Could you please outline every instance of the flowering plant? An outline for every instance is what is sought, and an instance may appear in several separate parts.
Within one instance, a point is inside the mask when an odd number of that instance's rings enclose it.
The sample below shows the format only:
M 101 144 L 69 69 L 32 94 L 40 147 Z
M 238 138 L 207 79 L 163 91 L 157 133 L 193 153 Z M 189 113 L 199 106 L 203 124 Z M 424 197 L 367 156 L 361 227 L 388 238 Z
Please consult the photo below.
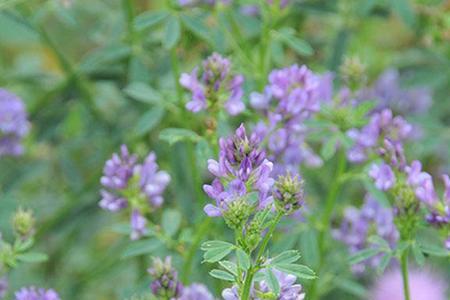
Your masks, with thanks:
M 450 74 L 448 4 L 444 1 L 183 0 L 134 1 L 130 0 L 34 0 L 0 2 L 0 233 L 0 299 L 33 300 L 85 299 L 238 300 L 368 299 L 445 300 L 449 295 L 450 222 L 449 111 Z

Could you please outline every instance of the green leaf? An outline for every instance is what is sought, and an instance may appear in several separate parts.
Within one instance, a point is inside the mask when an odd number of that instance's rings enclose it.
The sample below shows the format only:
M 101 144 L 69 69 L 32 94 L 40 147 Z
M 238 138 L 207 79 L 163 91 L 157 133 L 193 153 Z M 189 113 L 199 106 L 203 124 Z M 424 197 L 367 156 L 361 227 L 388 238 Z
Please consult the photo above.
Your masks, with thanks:
M 195 17 L 187 15 L 183 15 L 182 14 L 181 19 L 182 22 L 185 27 L 199 38 L 211 43 L 210 32 L 209 34 L 208 28 L 204 23 L 200 21 L 199 16 Z
M 390 250 L 390 246 L 388 242 L 382 238 L 378 236 L 374 235 L 373 235 L 368 238 L 368 241 L 371 243 L 379 246 L 385 250 L 389 251 Z
M 271 268 L 267 268 L 264 273 L 265 275 L 265 279 L 271 291 L 277 296 L 279 296 L 280 291 L 280 287 L 279 282 L 272 270 Z
M 141 116 L 137 122 L 135 128 L 134 127 L 134 132 L 136 136 L 142 136 L 148 133 L 157 126 L 160 122 L 164 115 L 165 111 L 163 108 L 159 107 L 155 107 L 155 108 L 150 110 Z
M 200 137 L 194 132 L 190 130 L 182 128 L 166 128 L 160 132 L 160 134 L 159 138 L 167 142 L 171 145 L 181 141 L 187 140 L 191 141 L 196 142 L 200 140 Z
M 391 6 L 394 11 L 400 16 L 407 25 L 411 27 L 414 26 L 415 22 L 416 22 L 415 17 L 414 11 L 411 5 L 408 0 L 397 0 L 393 1 L 390 1 Z
M 384 273 L 385 268 L 386 269 L 390 262 L 392 258 L 392 253 L 386 253 L 381 259 L 380 263 L 377 269 L 379 273 L 380 274 Z
M 169 236 L 173 236 L 178 230 L 181 223 L 181 216 L 180 212 L 176 210 L 171 209 L 163 212 L 162 219 L 162 228 L 167 235 Z
M 156 25 L 161 22 L 167 17 L 169 16 L 169 12 L 165 11 L 148 11 L 136 17 L 135 20 L 134 25 L 135 29 L 140 30 L 151 28 L 151 27 Z
M 284 43 L 298 54 L 304 56 L 309 56 L 313 54 L 314 52 L 313 48 L 311 47 L 309 43 L 295 36 L 295 32 L 290 28 L 284 28 L 277 32 L 277 35 L 282 42 Z
M 242 249 L 238 248 L 237 250 L 236 248 L 236 254 L 239 267 L 245 271 L 249 269 L 251 264 L 250 258 L 247 253 L 245 253 Z
M 283 272 L 294 275 L 300 279 L 305 279 L 309 280 L 317 278 L 314 271 L 308 267 L 304 265 L 296 264 L 278 264 L 275 268 L 280 271 Z
M 425 261 L 425 257 L 420 247 L 417 243 L 413 243 L 412 246 L 412 252 L 414 257 L 417 264 L 421 267 L 424 265 Z
M 158 92 L 148 85 L 142 82 L 133 82 L 124 89 L 125 94 L 135 100 L 137 100 L 146 103 L 154 104 L 158 104 L 162 102 L 162 97 Z
M 16 259 L 17 258 L 20 261 L 28 263 L 39 263 L 44 262 L 48 260 L 48 256 L 44 253 L 34 252 L 30 252 L 26 253 L 17 255 Z
M 15 243 L 14 248 L 17 252 L 22 252 L 27 250 L 32 247 L 34 243 L 34 239 L 32 238 L 27 238 L 26 240 L 18 239 L 17 239 Z
M 233 244 L 227 242 L 219 241 L 206 241 L 208 242 L 204 242 L 201 246 L 201 250 L 206 251 L 203 256 L 204 260 L 204 261 L 212 263 L 220 260 L 229 254 L 235 247 Z
M 142 240 L 131 242 L 124 251 L 121 256 L 122 259 L 124 259 L 141 255 L 148 254 L 149 254 L 153 252 L 162 246 L 162 244 L 159 240 L 155 239 L 145 239 L 147 240 Z
M 321 155 L 325 160 L 329 160 L 332 156 L 333 157 L 336 152 L 336 145 L 337 137 L 332 135 L 322 147 L 321 150 Z
M 201 250 L 207 251 L 208 250 L 219 248 L 223 248 L 234 247 L 234 245 L 230 243 L 224 241 L 216 240 L 210 240 L 212 241 L 207 241 L 202 244 L 201 246 Z
M 302 233 L 300 237 L 300 246 L 301 252 L 304 258 L 305 262 L 308 262 L 308 265 L 314 267 L 318 266 L 319 262 L 319 256 L 317 232 L 317 231 L 312 229 Z
M 284 252 L 270 259 L 270 265 L 275 266 L 278 264 L 289 264 L 293 263 L 299 259 L 300 259 L 301 255 L 300 254 L 297 250 L 289 250 Z
M 234 282 L 235 280 L 234 276 L 231 274 L 225 271 L 217 269 L 214 269 L 209 273 L 211 276 L 222 280 Z
M 180 38 L 181 33 L 181 29 L 180 24 L 178 17 L 174 16 L 170 16 L 170 17 L 166 23 L 165 27 L 163 43 L 163 47 L 167 49 L 172 49 L 178 42 Z
M 198 142 L 195 149 L 196 158 L 196 162 L 199 169 L 204 171 L 207 167 L 207 158 L 209 158 L 213 157 L 213 152 L 209 144 L 206 140 L 207 139 L 201 138 Z
M 442 257 L 450 257 L 450 251 L 445 249 L 444 247 L 430 244 L 423 244 L 419 246 L 421 247 L 420 248 L 423 252 L 433 256 Z
M 359 251 L 359 252 L 356 253 L 349 258 L 349 262 L 351 265 L 359 263 L 376 255 L 380 252 L 380 249 L 370 248 Z
M 222 267 L 235 276 L 239 276 L 238 275 L 237 265 L 235 263 L 228 261 L 220 261 L 219 263 Z
M 342 290 L 345 291 L 362 299 L 367 299 L 367 289 L 362 285 L 355 281 L 349 279 L 337 277 L 335 281 L 336 286 Z

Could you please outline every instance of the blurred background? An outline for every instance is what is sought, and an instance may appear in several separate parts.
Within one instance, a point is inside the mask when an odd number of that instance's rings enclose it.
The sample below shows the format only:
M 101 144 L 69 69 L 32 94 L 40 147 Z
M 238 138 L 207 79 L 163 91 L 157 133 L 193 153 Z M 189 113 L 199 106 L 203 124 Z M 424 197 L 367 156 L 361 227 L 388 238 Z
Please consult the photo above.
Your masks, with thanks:
M 180 72 L 188 72 L 206 56 L 215 51 L 232 57 L 236 69 L 246 75 L 246 94 L 259 88 L 257 78 L 243 57 L 245 53 L 236 52 L 236 43 L 244 48 L 258 43 L 261 24 L 259 15 L 247 16 L 242 8 L 259 1 L 236 1 L 229 7 L 181 8 L 176 1 L 152 0 L 0 0 L 0 86 L 17 94 L 26 104 L 32 131 L 25 140 L 25 154 L 17 158 L 0 158 L 0 230 L 6 238 L 12 237 L 10 222 L 12 214 L 19 207 L 32 208 L 37 218 L 37 249 L 48 254 L 50 258 L 45 264 L 19 266 L 11 275 L 12 290 L 30 284 L 54 287 L 64 299 L 127 299 L 137 290 L 146 288 L 150 279 L 144 274 L 147 262 L 121 259 L 121 254 L 129 241 L 113 227 L 121 219 L 99 209 L 99 180 L 105 160 L 124 143 L 143 156 L 151 149 L 157 153 L 161 168 L 169 171 L 173 179 L 166 197 L 167 206 L 177 207 L 192 219 L 182 221 L 186 225 L 196 223 L 201 213 L 201 174 L 197 171 L 204 161 L 191 159 L 196 149 L 187 142 L 172 146 L 159 140 L 159 132 L 166 127 L 188 127 L 194 131 L 203 125 L 184 109 L 185 99 L 174 80 Z M 288 66 L 293 63 L 305 64 L 316 71 L 338 71 L 345 57 L 356 57 L 364 64 L 368 83 L 373 83 L 388 68 L 398 69 L 400 86 L 428 88 L 432 96 L 431 105 L 408 114 L 407 119 L 418 126 L 421 139 L 412 149 L 413 156 L 424 160 L 430 173 L 450 172 L 450 1 L 428 0 L 335 0 L 292 1 L 281 22 L 293 29 L 272 42 L 271 68 Z M 151 12 L 169 15 L 145 24 L 140 15 Z M 206 278 L 205 273 L 195 272 L 193 280 Z M 176 18 L 178 26 L 166 25 Z M 299 39 L 290 39 L 289 34 L 295 34 Z

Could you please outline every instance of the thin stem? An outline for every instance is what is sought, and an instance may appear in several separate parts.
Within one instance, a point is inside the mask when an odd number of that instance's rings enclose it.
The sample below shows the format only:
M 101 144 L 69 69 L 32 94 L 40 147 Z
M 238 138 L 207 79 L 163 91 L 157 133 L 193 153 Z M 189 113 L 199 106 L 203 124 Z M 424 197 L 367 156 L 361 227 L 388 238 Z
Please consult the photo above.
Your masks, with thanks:
M 196 252 L 199 247 L 199 245 L 208 232 L 209 227 L 211 223 L 211 218 L 207 216 L 196 230 L 197 232 L 195 236 L 193 237 L 193 241 L 186 255 L 182 271 L 182 280 L 185 284 L 190 276 L 191 271 L 194 257 Z
M 251 267 L 247 272 L 246 277 L 244 283 L 244 287 L 242 291 L 242 295 L 241 300 L 248 300 L 250 295 L 250 291 L 254 275 L 258 270 L 261 258 L 265 251 L 268 244 L 277 225 L 281 219 L 283 215 L 280 211 L 273 221 L 260 246 L 255 259 L 255 263 L 256 265 Z
M 335 173 L 333 177 L 333 181 L 329 190 L 325 203 L 325 209 L 321 221 L 322 228 L 320 230 L 318 238 L 319 256 L 319 261 L 318 274 L 324 266 L 325 258 L 324 260 L 325 250 L 325 235 L 329 230 L 331 226 L 331 218 L 335 205 L 340 187 L 341 187 L 342 182 L 340 178 L 345 171 L 346 165 L 346 161 L 345 152 L 341 150 L 337 155 L 337 165 Z M 318 279 L 315 279 L 312 284 L 309 295 L 310 299 L 316 299 L 317 295 L 317 283 Z
M 404 296 L 405 300 L 409 300 L 411 299 L 410 297 L 408 271 L 408 250 L 405 250 L 401 257 L 401 267 L 403 283 Z

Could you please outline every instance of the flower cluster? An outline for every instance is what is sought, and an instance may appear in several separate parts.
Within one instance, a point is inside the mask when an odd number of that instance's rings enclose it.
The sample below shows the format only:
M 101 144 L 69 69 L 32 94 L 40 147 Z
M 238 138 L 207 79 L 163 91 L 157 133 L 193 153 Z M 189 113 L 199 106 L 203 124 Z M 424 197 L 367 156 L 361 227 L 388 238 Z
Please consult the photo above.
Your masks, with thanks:
M 388 140 L 397 147 L 397 145 L 402 145 L 405 140 L 411 138 L 413 127 L 405 119 L 400 116 L 393 116 L 391 109 L 385 109 L 372 115 L 367 125 L 360 129 L 351 129 L 346 133 L 354 142 L 354 146 L 348 151 L 347 155 L 348 159 L 352 162 L 358 163 L 366 161 L 371 151 L 379 152 L 379 146 L 386 140 Z
M 216 53 L 214 53 L 203 62 L 201 73 L 199 75 L 199 68 L 194 68 L 190 74 L 185 73 L 181 75 L 180 84 L 192 93 L 192 99 L 186 104 L 186 108 L 195 113 L 206 109 L 217 110 L 223 105 L 230 115 L 236 115 L 240 113 L 246 108 L 242 100 L 243 92 L 242 85 L 245 78 L 241 75 L 234 75 L 231 71 L 231 63 L 229 59 L 223 57 Z
M 394 215 L 391 209 L 384 207 L 375 199 L 370 196 L 366 196 L 365 202 L 361 208 L 350 207 L 345 210 L 344 218 L 339 229 L 333 231 L 334 238 L 343 242 L 347 245 L 351 254 L 352 254 L 372 246 L 368 238 L 374 234 L 386 240 L 392 246 L 395 244 L 399 236 L 394 223 Z M 352 266 L 354 273 L 363 273 L 367 267 L 376 267 L 380 262 L 381 256 L 375 256 L 364 262 Z
M 219 162 L 212 159 L 208 160 L 208 169 L 216 177 L 213 181 L 211 185 L 204 185 L 204 191 L 215 201 L 217 205 L 207 204 L 204 209 L 207 215 L 212 217 L 223 216 L 235 225 L 241 225 L 251 212 L 255 206 L 261 209 L 271 204 L 272 198 L 269 192 L 274 182 L 270 175 L 273 165 L 270 161 L 266 159 L 265 152 L 260 149 L 260 142 L 259 138 L 255 133 L 248 137 L 245 128 L 242 123 L 233 136 L 226 138 L 221 138 L 219 142 L 220 147 Z M 256 203 L 250 203 L 249 198 L 256 193 L 257 199 Z
M 27 116 L 23 102 L 15 95 L 3 89 L 0 89 L 0 157 L 6 155 L 11 155 L 16 156 L 22 154 L 23 152 L 22 140 L 29 130 L 29 124 L 27 120 Z
M 321 76 L 314 73 L 305 66 L 294 65 L 289 67 L 272 71 L 269 76 L 269 82 L 262 94 L 253 92 L 250 96 L 251 105 L 256 109 L 261 111 L 268 118 L 268 124 L 259 123 L 256 129 L 260 135 L 268 140 L 269 158 L 276 162 L 274 174 L 278 175 L 289 171 L 294 174 L 298 173 L 299 164 L 303 162 L 312 166 L 322 165 L 321 159 L 311 151 L 305 142 L 306 128 L 302 123 L 320 110 L 320 103 L 331 98 L 332 90 L 332 81 L 328 75 Z
M 137 239 L 145 233 L 145 227 L 147 222 L 143 215 L 162 205 L 163 201 L 162 194 L 170 181 L 170 177 L 168 173 L 164 171 L 160 171 L 156 161 L 156 155 L 152 152 L 148 155 L 142 164 L 137 164 L 137 156 L 130 154 L 126 146 L 122 145 L 120 154 L 113 154 L 112 158 L 106 162 L 101 180 L 102 187 L 100 206 L 104 209 L 113 212 L 119 211 L 127 207 L 131 207 L 131 226 L 133 230 L 131 235 L 132 239 Z
M 178 278 L 178 273 L 172 265 L 171 261 L 171 257 L 166 257 L 164 261 L 159 258 L 155 258 L 152 266 L 148 271 L 154 280 L 152 281 L 151 286 L 152 293 L 160 299 L 187 300 L 214 300 L 214 298 L 206 286 L 202 284 L 194 283 L 189 286 L 184 287 Z
M 15 299 L 18 300 L 60 300 L 60 298 L 58 294 L 53 290 L 52 289 L 46 290 L 42 288 L 29 287 L 27 288 L 23 288 L 17 292 L 15 294 Z
M 280 288 L 280 292 L 278 297 L 273 295 L 273 291 L 269 287 L 268 283 L 264 280 L 257 284 L 252 288 L 250 300 L 254 300 L 270 299 L 287 300 L 301 300 L 305 299 L 305 294 L 300 284 L 296 284 L 296 276 L 284 273 L 277 270 L 272 270 L 279 284 Z M 226 300 L 240 300 L 237 286 L 233 286 L 222 291 L 222 297 Z

